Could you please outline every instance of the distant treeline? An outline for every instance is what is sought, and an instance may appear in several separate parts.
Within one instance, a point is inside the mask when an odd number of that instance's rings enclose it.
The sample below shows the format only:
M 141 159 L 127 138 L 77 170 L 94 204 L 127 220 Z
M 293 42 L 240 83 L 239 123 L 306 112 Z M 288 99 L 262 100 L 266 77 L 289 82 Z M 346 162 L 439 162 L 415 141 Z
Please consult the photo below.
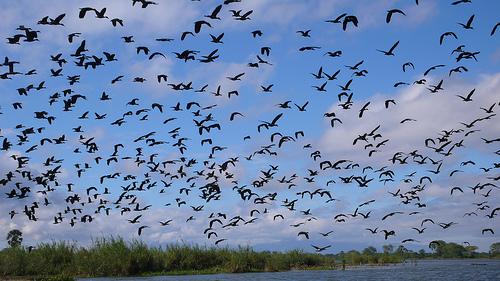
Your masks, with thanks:
M 475 248 L 469 248 L 453 243 L 437 242 L 432 254 L 422 251 L 417 253 L 409 251 L 401 246 L 395 249 L 391 245 L 384 246 L 384 252 L 379 252 L 373 247 L 369 247 L 360 252 L 356 251 L 343 252 L 335 255 L 324 255 L 294 250 L 286 252 L 257 252 L 249 247 L 240 247 L 236 249 L 174 244 L 163 247 L 149 247 L 144 242 L 138 241 L 127 242 L 120 238 L 109 237 L 94 240 L 89 247 L 80 247 L 76 243 L 62 242 L 43 243 L 33 248 L 17 245 L 6 248 L 0 251 L 0 277 L 15 276 L 74 276 L 86 277 L 154 275 L 167 274 L 189 274 L 233 272 L 283 271 L 294 269 L 329 269 L 340 268 L 344 265 L 375 264 L 398 263 L 411 258 L 453 258 L 500 257 L 500 242 L 496 247 L 497 252 L 491 254 L 474 252 Z
M 343 252 L 327 256 L 333 257 L 336 261 L 343 260 L 350 265 L 377 264 L 398 263 L 406 260 L 417 259 L 452 259 L 475 258 L 500 258 L 500 243 L 495 243 L 490 246 L 490 250 L 488 253 L 482 252 L 477 252 L 478 247 L 471 245 L 462 245 L 452 242 L 448 243 L 441 240 L 437 240 L 430 243 L 429 247 L 432 252 L 427 252 L 423 249 L 417 252 L 409 250 L 401 245 L 395 249 L 393 245 L 383 245 L 383 252 L 377 252 L 377 249 L 373 247 L 368 247 L 361 251 L 352 250 L 347 252 Z

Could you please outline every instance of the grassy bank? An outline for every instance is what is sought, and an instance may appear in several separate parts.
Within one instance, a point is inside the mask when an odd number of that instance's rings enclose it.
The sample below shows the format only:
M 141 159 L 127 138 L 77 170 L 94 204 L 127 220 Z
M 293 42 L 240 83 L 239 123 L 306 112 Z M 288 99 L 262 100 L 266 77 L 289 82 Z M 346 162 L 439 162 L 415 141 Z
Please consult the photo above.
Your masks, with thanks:
M 74 243 L 58 242 L 40 244 L 30 252 L 26 248 L 20 247 L 6 248 L 0 252 L 0 277 L 13 276 L 78 276 L 83 277 L 151 275 L 162 274 L 200 274 L 229 272 L 233 273 L 238 272 L 283 271 L 294 269 L 305 269 L 315 267 L 332 268 L 335 264 L 334 258 L 318 254 L 306 253 L 296 250 L 285 252 L 257 252 L 248 247 L 240 247 L 236 249 L 174 244 L 163 247 L 148 247 L 144 242 L 136 241 L 128 243 L 120 238 L 103 238 L 95 240 L 89 247 L 81 247 Z
M 373 247 L 367 247 L 361 252 L 354 250 L 327 255 L 308 253 L 298 250 L 284 252 L 254 251 L 251 247 L 223 248 L 181 244 L 172 244 L 165 247 L 151 247 L 140 241 L 125 242 L 121 237 L 97 238 L 87 247 L 82 247 L 73 242 L 56 242 L 40 244 L 30 251 L 25 247 L 18 245 L 0 250 L 0 280 L 20 276 L 28 280 L 27 276 L 37 276 L 36 280 L 67 281 L 77 277 L 130 276 L 172 275 L 284 271 L 295 269 L 308 270 L 314 269 L 321 270 L 364 265 L 379 265 L 399 263 L 407 259 L 446 258 L 500 258 L 499 243 L 493 244 L 491 253 L 476 253 L 474 246 L 464 247 L 458 244 L 439 241 L 435 245 L 434 253 L 428 253 L 423 250 L 416 252 L 410 251 L 402 246 L 395 248 L 390 245 L 384 245 L 382 253 Z

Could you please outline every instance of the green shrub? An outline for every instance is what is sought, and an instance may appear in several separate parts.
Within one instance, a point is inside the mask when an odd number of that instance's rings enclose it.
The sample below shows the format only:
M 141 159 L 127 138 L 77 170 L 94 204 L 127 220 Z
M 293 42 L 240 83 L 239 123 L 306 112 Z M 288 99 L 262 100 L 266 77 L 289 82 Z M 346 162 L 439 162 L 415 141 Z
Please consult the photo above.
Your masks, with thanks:
M 72 280 L 74 276 L 91 277 L 114 276 L 134 276 L 155 273 L 167 274 L 171 272 L 179 273 L 186 272 L 196 273 L 207 272 L 243 272 L 266 271 L 281 271 L 296 268 L 303 268 L 333 264 L 334 259 L 317 254 L 305 253 L 301 251 L 279 252 L 257 252 L 248 246 L 234 249 L 182 244 L 172 244 L 165 247 L 149 247 L 143 242 L 136 240 L 127 243 L 120 237 L 112 237 L 93 239 L 91 245 L 87 247 L 79 247 L 73 242 L 59 242 L 43 243 L 39 245 L 30 252 L 21 247 L 9 248 L 0 251 L 0 276 L 47 276 L 36 280 Z

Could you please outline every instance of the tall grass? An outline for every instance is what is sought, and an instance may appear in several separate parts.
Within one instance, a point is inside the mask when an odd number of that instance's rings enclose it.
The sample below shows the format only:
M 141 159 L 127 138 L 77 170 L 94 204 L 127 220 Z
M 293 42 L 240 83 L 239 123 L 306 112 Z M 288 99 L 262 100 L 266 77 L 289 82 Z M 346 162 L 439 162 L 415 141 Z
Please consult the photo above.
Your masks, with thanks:
M 286 252 L 256 252 L 251 247 L 227 248 L 219 248 L 195 245 L 173 244 L 162 247 L 150 247 L 140 241 L 125 242 L 121 237 L 109 237 L 105 238 L 94 239 L 89 247 L 80 247 L 74 242 L 60 242 L 42 243 L 30 252 L 23 247 L 9 248 L 0 251 L 0 276 L 74 276 L 89 277 L 112 276 L 132 276 L 148 274 L 197 273 L 236 272 L 274 271 L 283 271 L 293 269 L 302 269 L 314 267 L 332 267 L 335 259 L 323 255 L 307 253 L 297 250 Z

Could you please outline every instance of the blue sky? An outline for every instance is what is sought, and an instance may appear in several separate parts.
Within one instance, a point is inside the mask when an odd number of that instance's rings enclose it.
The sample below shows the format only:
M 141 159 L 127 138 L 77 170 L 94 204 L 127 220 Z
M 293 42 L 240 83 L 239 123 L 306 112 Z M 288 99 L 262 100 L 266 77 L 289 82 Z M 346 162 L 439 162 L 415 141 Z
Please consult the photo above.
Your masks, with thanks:
M 499 4 L 494 1 L 475 1 L 469 4 L 450 5 L 452 1 L 367 1 L 292 1 L 248 0 L 223 6 L 218 20 L 203 18 L 224 1 L 161 1 L 144 9 L 127 1 L 84 1 L 78 2 L 54 1 L 34 2 L 29 1 L 1 2 L 0 8 L 3 21 L 0 31 L 4 39 L 17 34 L 19 24 L 39 31 L 39 41 L 0 45 L 0 54 L 16 61 L 15 70 L 23 73 L 36 68 L 37 75 L 11 75 L 9 79 L 0 80 L 0 89 L 3 93 L 0 111 L 0 142 L 6 139 L 15 145 L 7 151 L 0 151 L 0 176 L 16 170 L 17 164 L 12 155 L 29 157 L 29 163 L 23 169 L 39 175 L 56 166 L 43 166 L 47 156 L 63 160 L 53 191 L 45 195 L 39 192 L 44 188 L 22 178 L 20 174 L 0 188 L 0 229 L 21 228 L 28 243 L 55 239 L 76 240 L 85 245 L 93 237 L 112 234 L 137 239 L 137 227 L 149 225 L 140 238 L 152 244 L 179 242 L 213 245 L 216 239 L 207 239 L 202 232 L 208 225 L 210 212 L 226 212 L 228 219 L 238 215 L 249 221 L 251 209 L 269 210 L 253 224 L 214 229 L 225 245 L 250 245 L 258 249 L 282 250 L 298 247 L 312 252 L 311 245 L 331 245 L 330 252 L 399 242 L 411 238 L 419 241 L 404 244 L 409 248 L 418 249 L 437 239 L 471 243 L 485 250 L 498 239 L 498 219 L 484 217 L 499 205 L 497 188 L 486 187 L 474 194 L 470 188 L 477 184 L 495 183 L 499 168 L 488 169 L 498 163 L 497 142 L 485 143 L 481 138 L 491 140 L 499 138 L 500 128 L 497 115 L 476 123 L 477 132 L 464 136 L 470 130 L 461 125 L 489 115 L 481 108 L 498 107 L 500 86 L 498 33 L 489 36 L 498 19 Z M 221 190 L 220 200 L 205 203 L 198 188 L 211 181 L 203 177 L 185 181 L 213 164 L 220 165 L 232 157 L 239 157 L 235 167 L 229 165 L 230 178 L 215 168 Z M 62 224 L 53 225 L 54 217 L 67 208 L 66 196 L 77 193 L 87 202 L 86 189 L 93 186 L 98 189 L 96 202 L 85 204 L 75 226 L 70 227 L 71 215 L 65 213 Z M 110 203 L 117 200 L 124 186 L 144 180 L 158 184 L 145 191 L 130 191 L 140 206 L 153 205 L 148 211 L 120 213 L 121 206 Z M 86 43 L 87 56 L 105 57 L 102 52 L 115 53 L 117 59 L 91 70 L 76 66 L 72 55 L 83 39 Z M 424 145 L 425 138 L 437 139 L 442 130 L 462 130 L 443 141 L 451 141 L 447 149 L 463 139 L 464 145 L 445 156 Z M 390 160 L 397 151 L 406 155 L 415 150 L 420 154 L 442 162 L 441 172 L 436 175 L 430 173 L 438 167 L 430 163 L 393 164 Z M 425 175 L 433 178 L 419 194 L 419 202 L 427 207 L 417 208 L 415 199 L 408 205 L 387 192 L 408 191 Z M 353 146 L 356 137 L 372 130 L 379 125 L 380 140 L 390 139 L 369 157 L 363 141 Z M 49 96 L 69 88 L 85 97 L 70 111 L 64 111 L 63 97 L 49 106 Z M 276 200 L 259 205 L 241 199 L 233 186 L 247 186 L 260 197 L 277 192 Z M 196 49 L 198 59 L 216 49 L 219 57 L 212 63 L 178 60 L 173 53 Z M 124 26 L 113 27 L 108 19 L 95 18 L 93 12 L 79 20 L 78 13 L 81 7 L 106 8 L 107 17 L 123 19 Z M 277 132 L 295 139 L 270 149 L 277 155 L 256 154 L 249 160 L 244 159 L 271 142 L 271 135 Z M 221 129 L 199 135 L 193 119 L 198 121 L 210 114 Z M 344 13 L 358 17 L 359 27 L 350 26 L 344 32 L 341 25 L 325 22 Z M 182 165 L 187 177 L 172 180 L 146 166 L 172 160 L 162 171 L 175 174 Z M 351 80 L 352 105 L 347 111 L 339 106 L 340 86 Z M 29 221 L 21 211 L 35 202 L 43 204 L 45 196 L 52 203 L 37 210 L 38 222 Z M 335 222 L 334 217 L 339 214 L 353 214 L 358 205 L 369 200 L 376 202 L 359 208 L 359 212 L 371 212 L 370 218 L 350 217 L 344 222 Z M 335 201 L 326 203 L 325 197 L 303 198 L 296 193 L 320 188 L 330 191 Z M 30 197 L 22 199 L 7 198 L 5 194 L 16 188 L 16 182 L 31 187 Z M 368 187 L 342 183 L 340 178 L 352 175 L 373 178 Z M 29 127 L 44 127 L 42 133 L 30 135 L 27 143 L 18 145 L 16 136 Z M 263 187 L 251 186 L 271 165 L 280 167 Z M 479 52 L 477 60 L 465 59 L 458 62 L 452 51 L 461 45 L 466 52 Z M 203 26 L 200 33 L 180 39 L 182 32 L 193 31 L 194 21 L 206 19 L 213 27 Z M 86 153 L 79 139 L 81 134 L 86 139 L 93 138 L 100 149 L 95 153 Z M 64 13 L 63 26 L 37 25 L 44 16 L 53 18 Z M 66 60 L 60 77 L 50 77 L 51 71 L 60 68 L 49 56 L 59 54 Z M 341 159 L 350 160 L 337 169 L 320 170 L 319 162 L 329 159 L 333 163 Z M 167 143 L 151 147 L 134 139 L 153 131 L 153 139 Z M 270 121 L 279 114 L 283 114 L 276 127 L 258 132 L 256 127 L 263 121 Z M 29 91 L 28 96 L 19 96 L 17 89 L 45 81 L 45 89 Z M 394 172 L 393 182 L 380 183 L 380 172 L 373 171 L 385 167 Z M 370 235 L 364 228 L 395 230 L 396 235 L 384 240 L 383 234 Z M 230 10 L 253 11 L 249 20 L 239 21 L 232 18 Z M 110 215 L 95 214 L 99 199 L 109 200 Z M 59 138 L 63 133 L 68 141 L 64 144 L 39 145 L 42 138 Z M 312 74 L 321 68 L 328 76 L 340 70 L 337 80 L 316 79 Z M 33 118 L 36 111 L 46 111 L 55 118 L 53 124 Z M 436 221 L 422 235 L 414 231 L 426 217 Z M 121 143 L 117 163 L 106 164 L 116 143 Z M 190 83 L 195 89 L 175 92 L 168 84 Z M 152 58 L 136 51 L 141 45 L 163 55 Z M 356 77 L 348 67 L 360 62 L 359 70 L 368 70 L 366 76 Z M 334 112 L 341 121 L 332 128 L 325 112 Z M 389 9 L 401 9 L 406 15 L 394 14 L 389 25 L 385 20 Z M 217 106 L 200 110 L 199 117 L 193 116 L 198 107 L 186 108 L 188 102 L 197 102 L 202 107 Z M 292 189 L 277 181 L 297 174 Z M 394 56 L 385 56 L 376 49 L 387 50 L 398 40 Z M 179 138 L 185 138 L 186 150 L 182 156 L 175 144 Z M 444 90 L 434 94 L 427 89 L 442 80 Z M 100 176 L 119 172 L 120 176 L 100 184 Z M 444 32 L 454 32 L 458 38 L 447 37 L 441 46 L 438 39 Z M 296 211 L 289 211 L 281 204 L 296 199 Z M 257 55 L 270 63 L 255 68 L 247 65 L 258 61 Z M 211 43 L 209 36 L 222 34 L 224 44 Z M 79 221 L 84 213 L 96 218 L 90 225 Z M 80 75 L 80 82 L 69 86 L 66 76 Z M 457 23 L 464 23 L 475 14 L 471 29 L 464 29 Z M 148 162 L 151 154 L 156 154 L 153 163 L 136 165 L 137 157 Z M 86 163 L 90 166 L 78 179 L 76 163 L 83 167 Z M 465 96 L 475 88 L 471 102 L 465 102 L 455 95 Z M 71 44 L 67 40 L 67 35 L 74 32 L 82 33 Z M 449 74 L 450 68 L 467 67 L 467 72 Z M 450 195 L 451 187 L 460 186 L 465 193 Z M 226 147 L 209 158 L 211 146 Z M 308 231 L 311 237 L 308 241 L 296 235 L 300 231 Z M 161 227 L 157 221 L 173 219 L 172 226 Z M 157 83 L 157 74 L 168 75 L 167 83 Z M 186 167 L 181 158 L 198 160 L 196 164 Z M 485 201 L 489 207 L 479 211 L 474 203 Z M 382 221 L 382 217 L 392 211 L 404 212 Z M 143 214 L 139 224 L 128 224 L 128 220 Z M 180 194 L 179 190 L 192 184 L 191 194 Z M 121 126 L 109 125 L 122 116 L 126 122 Z M 310 29 L 310 37 L 302 37 L 296 31 Z M 135 42 L 125 44 L 121 36 L 133 36 Z M 205 205 L 203 211 L 194 213 L 190 206 Z M 150 108 L 153 103 L 164 105 L 163 112 Z M 262 47 L 272 48 L 269 57 L 260 53 Z M 368 110 L 358 119 L 359 110 L 369 102 Z M 210 137 L 214 144 L 201 146 L 200 141 Z M 305 46 L 322 47 L 313 51 L 298 51 Z M 339 50 L 343 53 L 338 58 L 324 55 Z M 402 65 L 408 62 L 416 67 L 403 72 Z M 186 205 L 177 208 L 175 198 L 187 201 Z M 458 223 L 443 230 L 437 223 Z M 322 159 L 314 161 L 310 154 L 319 151 Z M 313 220 L 299 212 L 310 208 Z M 107 101 L 98 100 L 104 91 L 112 99 Z M 308 169 L 318 172 L 311 184 Z M 276 105 L 290 100 L 290 110 Z M 138 98 L 138 106 L 126 105 L 132 98 Z M 261 86 L 272 85 L 272 92 L 262 92 Z M 226 79 L 245 72 L 240 81 Z M 261 29 L 263 36 L 255 38 L 250 33 Z M 171 184 L 162 194 L 162 179 Z M 496 234 L 480 233 L 484 228 L 492 228 Z M 429 66 L 444 65 L 424 75 Z M 397 103 L 386 108 L 383 102 L 390 99 Z M 67 183 L 74 183 L 73 193 L 67 193 Z M 299 111 L 294 104 L 301 106 L 308 102 L 305 112 Z M 172 38 L 173 42 L 158 42 L 155 38 Z M 121 82 L 110 84 L 119 74 L 124 76 Z M 239 95 L 228 98 L 227 92 L 237 90 Z M 89 110 L 89 120 L 77 118 Z M 95 120 L 95 114 L 107 114 L 105 119 Z M 347 163 L 359 164 L 359 168 L 347 169 Z M 12 209 L 19 213 L 11 221 L 9 213 Z M 315 91 L 324 81 L 326 92 Z M 135 77 L 145 78 L 145 83 L 132 82 Z M 22 109 L 14 109 L 12 103 L 22 102 Z M 143 156 L 136 156 L 138 146 L 143 147 Z M 276 214 L 282 214 L 285 220 L 272 220 Z M 177 136 L 167 133 L 176 128 L 180 128 Z M 220 85 L 222 96 L 212 95 Z M 304 131 L 304 137 L 294 137 L 296 131 Z M 318 233 L 334 230 L 327 238 Z M 8 66 L 0 66 L 0 73 L 8 72 Z M 183 111 L 171 110 L 179 102 Z M 362 169 L 368 165 L 374 168 L 363 174 Z M 232 112 L 242 113 L 230 122 Z M 205 93 L 194 92 L 207 84 Z M 93 159 L 98 156 L 104 158 L 99 165 Z M 128 175 L 134 175 L 136 180 L 123 180 Z M 296 229 L 289 225 L 307 222 Z M 400 123 L 406 117 L 417 121 Z M 473 210 L 478 216 L 463 216 Z M 80 124 L 83 132 L 72 132 Z M 35 151 L 25 152 L 34 145 L 38 145 Z M 425 78 L 425 85 L 413 84 Z M 449 176 L 455 168 L 463 171 Z M 398 81 L 409 84 L 394 87 Z M 462 165 L 470 159 L 476 164 Z M 192 214 L 196 220 L 185 222 Z M 176 119 L 163 125 L 167 118 Z M 105 187 L 112 194 L 103 194 Z M 73 153 L 78 147 L 83 153 Z M 414 210 L 422 213 L 410 216 Z

